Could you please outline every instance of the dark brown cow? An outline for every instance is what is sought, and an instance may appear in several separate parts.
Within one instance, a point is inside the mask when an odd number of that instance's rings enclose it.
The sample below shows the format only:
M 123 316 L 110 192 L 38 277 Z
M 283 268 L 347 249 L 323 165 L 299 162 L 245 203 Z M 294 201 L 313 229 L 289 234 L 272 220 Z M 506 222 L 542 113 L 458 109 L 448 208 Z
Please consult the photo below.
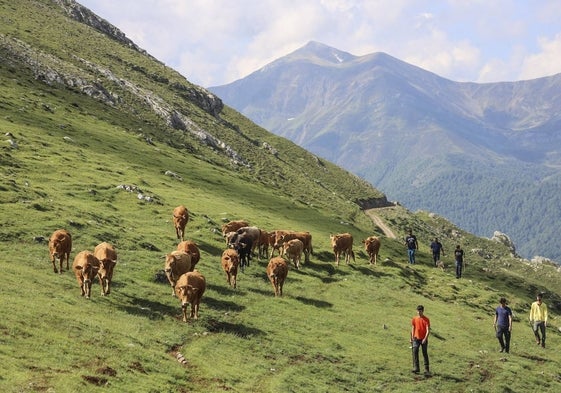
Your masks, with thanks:
M 221 262 L 222 267 L 226 274 L 228 284 L 234 288 L 238 287 L 237 286 L 237 277 L 238 267 L 240 264 L 240 259 L 237 251 L 233 249 L 227 249 L 222 253 Z
M 292 261 L 297 270 L 299 269 L 301 260 L 301 255 L 303 251 L 303 244 L 301 240 L 297 239 L 293 239 L 283 243 L 283 254 L 287 259 Z
M 355 257 L 354 253 L 352 249 L 353 245 L 353 238 L 351 234 L 347 233 L 341 233 L 343 234 L 330 235 L 331 243 L 336 260 L 337 267 L 339 265 L 339 261 L 341 254 L 345 253 L 345 261 L 348 266 L 351 256 L 355 262 Z
M 182 251 L 187 253 L 191 255 L 191 266 L 190 271 L 194 270 L 197 263 L 199 262 L 200 258 L 200 252 L 198 246 L 193 241 L 187 240 L 188 241 L 183 241 L 178 244 L 177 249 L 178 251 Z
M 259 246 L 260 242 L 261 231 L 258 227 L 254 226 L 247 226 L 238 229 L 230 239 L 229 244 L 230 248 L 233 243 L 242 242 L 246 244 L 251 242 L 251 250 L 255 255 L 255 251 L 257 248 L 257 255 L 259 260 L 261 257 Z
M 184 240 L 185 228 L 187 223 L 189 219 L 189 215 L 188 211 L 185 206 L 181 205 L 173 209 L 173 220 L 177 238 L 178 239 Z
M 90 298 L 92 281 L 98 273 L 100 265 L 99 260 L 89 251 L 82 251 L 75 256 L 72 267 L 81 290 L 81 296 L 85 296 L 86 298 Z
M 181 275 L 190 271 L 191 267 L 191 255 L 182 251 L 173 251 L 170 253 L 165 255 L 165 263 L 164 270 L 170 284 L 172 288 L 172 296 L 175 296 L 175 289 L 177 281 Z
M 376 265 L 381 243 L 379 238 L 375 236 L 371 236 L 363 240 L 363 242 L 365 246 L 365 250 L 367 253 L 369 257 L 369 263 L 372 264 Z
M 112 281 L 113 274 L 114 268 L 116 264 L 117 258 L 117 254 L 113 246 L 107 242 L 103 242 L 95 247 L 94 252 L 94 256 L 99 260 L 100 266 L 98 273 L 99 282 L 101 287 L 101 296 L 110 295 L 110 285 Z
M 286 261 L 281 257 L 275 257 L 271 258 L 266 269 L 267 275 L 274 289 L 275 297 L 283 295 L 283 285 L 288 273 L 288 267 Z
M 66 259 L 66 267 L 69 271 L 69 260 L 72 247 L 72 241 L 71 234 L 67 231 L 63 229 L 58 230 L 54 231 L 50 238 L 49 243 L 49 247 L 50 257 L 53 267 L 54 272 L 57 273 L 57 269 L 55 259 L 58 258 L 60 267 L 59 273 L 62 274 L 63 270 L 63 260 Z
M 248 222 L 244 220 L 236 220 L 232 221 L 229 221 L 229 222 L 222 225 L 222 233 L 223 237 L 227 237 L 225 236 L 230 232 L 234 232 L 243 227 L 249 226 Z M 226 239 L 226 243 L 228 244 L 228 239 Z
M 187 322 L 187 304 L 191 304 L 190 318 L 198 319 L 199 304 L 206 287 L 206 282 L 205 277 L 196 270 L 195 271 L 186 273 L 180 276 L 177 282 L 175 289 L 176 295 L 181 302 L 183 318 L 183 322 Z
M 310 255 L 313 254 L 312 239 L 312 235 L 306 231 L 302 232 L 292 231 L 276 231 L 275 238 L 275 248 L 282 250 L 282 245 L 283 243 L 293 239 L 299 239 L 303 244 L 303 250 L 305 257 L 305 262 L 310 262 Z
M 239 234 L 236 232 L 229 232 L 233 235 L 230 240 L 228 247 L 235 250 L 238 254 L 240 262 L 240 266 L 243 272 L 246 266 L 250 265 L 253 243 L 252 239 L 245 233 Z

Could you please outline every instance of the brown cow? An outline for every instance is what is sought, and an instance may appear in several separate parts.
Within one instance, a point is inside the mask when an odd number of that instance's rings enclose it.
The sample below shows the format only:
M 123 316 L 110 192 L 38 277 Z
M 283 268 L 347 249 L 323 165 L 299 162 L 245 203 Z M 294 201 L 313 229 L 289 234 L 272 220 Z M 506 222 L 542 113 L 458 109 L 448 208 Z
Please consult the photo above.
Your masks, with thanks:
M 222 267 L 226 274 L 228 284 L 234 288 L 238 287 L 237 286 L 237 277 L 238 267 L 240 263 L 240 259 L 237 251 L 233 249 L 227 249 L 222 253 L 221 262 Z
M 267 231 L 260 229 L 260 234 L 258 248 L 259 246 L 259 254 L 263 256 L 265 258 L 269 258 L 269 246 L 270 242 L 269 238 L 269 234 Z
M 369 263 L 372 264 L 376 265 L 381 243 L 379 238 L 375 236 L 371 236 L 362 241 L 363 242 L 365 246 L 365 250 L 367 253 L 369 257 Z
M 275 297 L 283 295 L 283 285 L 288 273 L 288 267 L 286 261 L 281 257 L 275 257 L 271 258 L 266 269 L 267 275 L 274 289 Z
M 81 290 L 81 296 L 85 296 L 86 298 L 90 298 L 92 281 L 98 273 L 100 265 L 99 260 L 89 251 L 82 251 L 75 256 L 72 267 Z
M 95 247 L 94 252 L 94 256 L 98 259 L 100 263 L 100 267 L 98 271 L 98 275 L 99 281 L 101 288 L 101 296 L 110 295 L 110 287 L 113 275 L 114 268 L 116 264 L 117 259 L 117 255 L 115 250 L 113 246 L 106 242 L 102 242 Z
M 50 256 L 53 267 L 55 273 L 57 273 L 55 259 L 58 258 L 60 267 L 59 273 L 62 274 L 63 270 L 63 260 L 66 259 L 66 267 L 69 271 L 69 260 L 72 247 L 72 241 L 71 234 L 67 231 L 63 229 L 58 230 L 54 231 L 50 238 L 49 243 L 49 248 Z
M 249 226 L 248 222 L 244 220 L 235 220 L 233 221 L 229 221 L 229 222 L 222 225 L 222 236 L 226 238 L 226 234 L 230 232 L 234 232 L 243 227 Z M 227 245 L 228 243 L 228 239 L 226 239 L 226 241 Z
M 197 263 L 199 262 L 200 258 L 200 252 L 198 246 L 193 241 L 187 240 L 188 241 L 183 241 L 178 244 L 177 249 L 178 251 L 182 251 L 187 253 L 191 255 L 191 266 L 190 271 L 194 270 Z
M 283 241 L 279 239 L 285 235 L 292 232 L 293 231 L 283 230 L 276 230 L 271 233 L 273 234 L 269 236 L 269 241 L 271 245 L 272 249 L 270 257 L 272 258 L 274 255 L 276 249 L 279 253 L 279 255 L 282 255 L 282 247 Z
M 186 224 L 187 224 L 189 219 L 189 215 L 188 211 L 185 206 L 181 205 L 173 209 L 173 220 L 177 238 L 178 239 L 184 240 L 185 228 Z
M 269 231 L 267 236 L 268 246 L 269 247 L 271 248 L 271 254 L 267 258 L 271 257 L 271 259 L 274 255 L 275 248 L 277 251 L 279 251 L 279 256 L 280 254 L 280 249 L 275 247 L 276 239 L 276 232 L 278 231 Z
M 177 282 L 175 289 L 176 295 L 181 302 L 183 318 L 183 322 L 187 322 L 187 304 L 191 304 L 190 318 L 198 319 L 199 304 L 206 287 L 206 282 L 205 277 L 196 270 L 195 271 L 186 273 L 180 276 Z
M 288 260 L 292 260 L 293 263 L 297 270 L 300 267 L 301 255 L 303 251 L 303 244 L 301 240 L 297 239 L 293 239 L 283 243 L 283 255 L 285 255 Z
M 313 255 L 312 238 L 310 232 L 282 231 L 276 231 L 275 238 L 275 248 L 282 250 L 282 245 L 283 243 L 293 239 L 299 239 L 303 244 L 303 250 L 305 257 L 305 262 L 309 262 L 311 260 L 309 258 L 312 253 Z
M 352 255 L 353 261 L 355 261 L 355 257 L 354 253 L 352 249 L 353 243 L 353 238 L 351 234 L 347 233 L 341 233 L 343 234 L 330 235 L 331 243 L 335 255 L 336 261 L 337 266 L 339 266 L 339 260 L 342 253 L 345 253 L 345 261 L 347 265 L 350 263 L 350 259 Z
M 180 276 L 185 273 L 189 272 L 191 268 L 191 255 L 185 252 L 181 251 L 173 251 L 170 253 L 165 255 L 165 265 L 164 270 L 170 284 L 172 288 L 172 296 L 175 296 L 175 291 L 176 283 Z

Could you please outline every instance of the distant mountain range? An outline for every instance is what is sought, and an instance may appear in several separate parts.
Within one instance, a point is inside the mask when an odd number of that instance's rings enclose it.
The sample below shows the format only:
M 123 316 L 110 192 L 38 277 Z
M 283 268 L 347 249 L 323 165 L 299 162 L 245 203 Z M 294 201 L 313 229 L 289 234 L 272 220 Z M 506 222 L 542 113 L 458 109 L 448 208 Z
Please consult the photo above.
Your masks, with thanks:
M 514 240 L 519 254 L 526 257 L 538 255 L 561 261 L 561 249 L 556 238 L 561 229 L 561 74 L 525 81 L 480 84 L 454 82 L 383 53 L 355 56 L 317 42 L 311 42 L 294 52 L 233 83 L 208 88 L 226 103 L 275 134 L 288 138 L 310 151 L 343 167 L 364 178 L 386 194 L 409 208 L 433 211 L 448 218 L 460 226 L 479 235 L 490 237 L 496 229 L 506 233 Z

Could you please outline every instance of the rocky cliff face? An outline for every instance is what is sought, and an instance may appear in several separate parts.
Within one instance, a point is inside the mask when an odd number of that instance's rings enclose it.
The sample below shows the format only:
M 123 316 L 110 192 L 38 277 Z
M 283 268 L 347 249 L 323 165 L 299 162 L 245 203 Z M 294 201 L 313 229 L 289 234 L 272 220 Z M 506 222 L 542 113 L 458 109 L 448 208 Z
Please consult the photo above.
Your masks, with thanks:
M 57 4 L 72 18 L 91 27 L 123 44 L 132 48 L 144 54 L 148 55 L 145 51 L 138 47 L 135 43 L 128 39 L 124 33 L 104 19 L 98 16 L 90 10 L 73 0 L 51 0 Z
M 90 10 L 73 0 L 52 0 L 66 12 L 68 16 L 77 21 L 87 25 L 132 49 L 152 58 L 153 60 L 158 61 L 137 45 L 125 35 L 122 31 L 94 13 Z M 218 117 L 223 108 L 223 104 L 220 98 L 203 88 L 198 86 L 190 86 L 179 84 L 173 84 L 173 88 L 181 91 L 181 95 L 186 99 L 194 103 L 202 109 L 216 117 Z M 113 100 L 103 91 L 90 83 L 83 83 L 81 82 L 77 85 L 88 85 L 89 87 L 85 92 L 94 97 L 102 97 L 104 102 L 109 103 Z M 47 81 L 54 78 L 51 71 L 45 74 Z M 160 82 L 168 82 L 164 77 Z M 170 116 L 169 124 L 174 124 Z M 60 82 L 61 78 L 56 77 L 55 79 Z M 70 78 L 62 78 L 62 80 L 67 80 Z M 100 72 L 104 70 L 96 70 L 96 72 Z

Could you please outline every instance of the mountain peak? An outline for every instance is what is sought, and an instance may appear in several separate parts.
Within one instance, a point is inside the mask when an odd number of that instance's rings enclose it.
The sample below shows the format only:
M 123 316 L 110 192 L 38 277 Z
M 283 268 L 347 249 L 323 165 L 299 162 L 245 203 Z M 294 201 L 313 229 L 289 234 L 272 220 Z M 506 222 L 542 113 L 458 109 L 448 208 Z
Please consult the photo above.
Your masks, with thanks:
M 324 63 L 338 64 L 352 60 L 353 60 L 357 57 L 347 52 L 342 51 L 319 42 L 315 41 L 309 41 L 307 44 L 286 56 L 286 58 L 293 60 L 301 58 L 314 59 L 319 62 Z

